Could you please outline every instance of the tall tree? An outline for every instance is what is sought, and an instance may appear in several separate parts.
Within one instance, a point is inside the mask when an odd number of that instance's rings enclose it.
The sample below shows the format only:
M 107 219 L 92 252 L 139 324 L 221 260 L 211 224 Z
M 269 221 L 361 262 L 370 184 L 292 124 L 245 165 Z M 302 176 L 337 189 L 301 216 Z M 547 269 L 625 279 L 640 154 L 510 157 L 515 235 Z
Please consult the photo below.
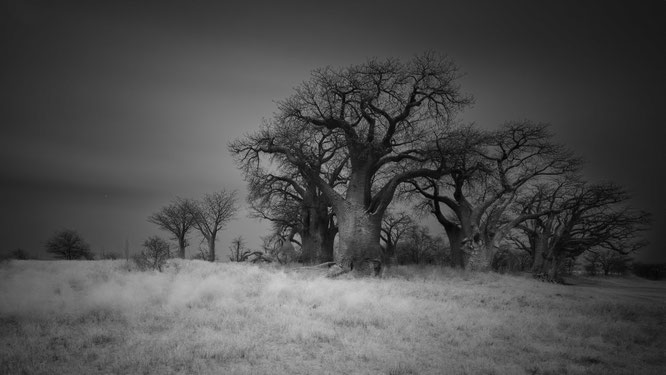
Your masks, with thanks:
M 57 232 L 46 242 L 46 251 L 54 255 L 56 258 L 68 260 L 82 259 L 93 259 L 93 255 L 88 244 L 84 240 L 76 231 L 70 229 L 66 229 Z
M 238 210 L 237 201 L 237 195 L 236 191 L 228 191 L 224 189 L 214 193 L 204 195 L 204 197 L 194 205 L 193 214 L 195 218 L 195 227 L 207 241 L 209 261 L 214 262 L 216 257 L 215 252 L 215 244 L 218 232 L 234 217 Z
M 499 247 L 500 243 L 515 226 L 528 219 L 547 214 L 549 211 L 529 212 L 507 211 L 522 189 L 544 178 L 566 174 L 578 170 L 580 162 L 569 150 L 553 141 L 547 125 L 523 121 L 506 123 L 499 130 L 482 135 L 468 131 L 460 136 L 463 141 L 458 141 L 457 145 L 467 145 L 467 151 L 461 151 L 450 161 L 453 171 L 442 179 L 423 179 L 413 182 L 415 189 L 431 202 L 432 211 L 446 230 L 452 249 L 452 261 L 457 266 L 463 266 L 463 249 L 468 253 L 468 267 L 480 270 L 489 270 L 494 255 Z M 453 214 L 453 218 L 444 214 L 441 203 Z
M 328 199 L 316 185 L 310 181 L 296 169 L 286 164 L 269 172 L 268 168 L 262 168 L 259 155 L 261 151 L 254 145 L 241 141 L 230 143 L 230 149 L 234 154 L 249 186 L 248 200 L 255 216 L 272 221 L 277 232 L 290 231 L 289 240 L 297 243 L 301 249 L 300 259 L 305 263 L 332 261 L 333 257 L 333 243 L 338 230 Z M 331 141 L 330 133 L 319 138 L 316 153 L 316 162 L 323 179 L 334 188 L 344 183 L 343 171 L 348 159 L 337 154 L 338 147 Z M 300 241 L 294 240 L 296 235 L 300 236 Z
M 148 217 L 148 221 L 159 226 L 162 229 L 170 233 L 178 244 L 178 257 L 185 259 L 185 249 L 188 244 L 187 237 L 188 234 L 195 224 L 195 215 L 194 215 L 196 203 L 189 199 L 177 198 L 170 204 L 162 208 Z
M 461 93 L 456 81 L 460 76 L 456 67 L 448 58 L 430 53 L 416 57 L 407 63 L 391 59 L 383 61 L 371 60 L 363 64 L 341 69 L 325 68 L 314 71 L 311 79 L 297 88 L 294 95 L 278 103 L 278 112 L 274 120 L 250 140 L 261 152 L 280 156 L 281 160 L 292 165 L 324 194 L 330 203 L 337 219 L 339 234 L 339 245 L 335 260 L 343 271 L 355 270 L 363 272 L 363 264 L 367 258 L 379 259 L 381 255 L 380 236 L 382 219 L 399 185 L 411 179 L 422 176 L 437 178 L 448 172 L 434 151 L 445 146 L 439 140 L 451 123 L 457 111 L 470 103 L 471 99 Z M 341 148 L 335 152 L 349 158 L 348 181 L 343 192 L 334 188 L 322 177 L 314 152 L 318 147 L 315 134 L 331 134 L 340 140 Z

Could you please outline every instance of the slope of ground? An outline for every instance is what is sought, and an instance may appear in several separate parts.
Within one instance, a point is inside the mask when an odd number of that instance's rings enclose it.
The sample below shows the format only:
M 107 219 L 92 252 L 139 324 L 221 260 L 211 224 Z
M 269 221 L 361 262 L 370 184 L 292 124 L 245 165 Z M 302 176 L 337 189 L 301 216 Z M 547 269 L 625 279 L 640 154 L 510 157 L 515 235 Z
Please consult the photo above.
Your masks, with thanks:
M 14 261 L 0 265 L 0 374 L 163 374 L 186 373 L 213 374 L 437 374 L 659 374 L 666 365 L 666 304 L 658 286 L 656 298 L 618 298 L 607 284 L 563 286 L 542 283 L 520 277 L 467 273 L 448 269 L 399 267 L 387 271 L 382 279 L 326 279 L 314 272 L 239 264 L 211 264 L 203 261 L 173 261 L 164 273 L 132 271 L 123 261 Z

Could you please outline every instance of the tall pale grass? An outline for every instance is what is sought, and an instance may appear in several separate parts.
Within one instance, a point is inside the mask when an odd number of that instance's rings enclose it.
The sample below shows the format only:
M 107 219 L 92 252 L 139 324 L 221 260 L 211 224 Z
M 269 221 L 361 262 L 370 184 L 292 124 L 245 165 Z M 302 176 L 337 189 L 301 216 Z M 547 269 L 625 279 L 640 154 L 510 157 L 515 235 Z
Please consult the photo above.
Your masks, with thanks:
M 0 373 L 170 374 L 175 373 L 228 374 L 590 374 L 660 373 L 666 365 L 666 302 L 619 300 L 608 294 L 597 294 L 566 286 L 546 284 L 519 277 L 472 273 L 436 267 L 398 267 L 387 270 L 381 279 L 326 279 L 315 271 L 239 264 L 212 264 L 208 262 L 172 260 L 164 273 L 128 271 L 124 261 L 13 261 L 0 267 Z

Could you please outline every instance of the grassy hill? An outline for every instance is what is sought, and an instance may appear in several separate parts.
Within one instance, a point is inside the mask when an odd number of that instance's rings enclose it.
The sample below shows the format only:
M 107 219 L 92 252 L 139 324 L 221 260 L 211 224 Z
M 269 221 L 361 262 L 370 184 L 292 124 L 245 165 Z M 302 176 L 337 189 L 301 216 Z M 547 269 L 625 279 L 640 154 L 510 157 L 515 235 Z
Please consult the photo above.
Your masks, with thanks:
M 0 374 L 163 374 L 182 373 L 221 374 L 660 374 L 666 366 L 666 283 L 632 279 L 614 288 L 613 282 L 577 280 L 579 285 L 567 286 L 541 283 L 524 277 L 471 273 L 442 268 L 396 267 L 386 271 L 381 279 L 325 279 L 316 271 L 236 264 L 172 260 L 164 273 L 130 271 L 124 261 L 11 261 L 0 265 Z M 628 284 L 636 288 L 633 293 L 623 289 Z

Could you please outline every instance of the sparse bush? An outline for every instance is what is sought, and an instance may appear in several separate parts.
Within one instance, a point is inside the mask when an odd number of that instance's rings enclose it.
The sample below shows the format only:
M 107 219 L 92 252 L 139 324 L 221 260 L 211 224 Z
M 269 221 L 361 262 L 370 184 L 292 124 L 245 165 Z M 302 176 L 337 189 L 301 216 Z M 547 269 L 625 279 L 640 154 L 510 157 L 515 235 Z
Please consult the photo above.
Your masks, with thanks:
M 90 247 L 76 231 L 70 229 L 66 229 L 55 233 L 48 241 L 46 244 L 46 248 L 47 252 L 52 253 L 56 258 L 60 259 L 73 260 L 82 258 L 88 260 L 93 259 L 93 255 L 90 249 Z
M 152 236 L 143 243 L 144 249 L 138 254 L 133 257 L 133 260 L 139 270 L 143 271 L 148 270 L 157 270 L 161 272 L 163 267 L 168 259 L 171 257 L 170 245 L 164 240 L 157 236 Z

